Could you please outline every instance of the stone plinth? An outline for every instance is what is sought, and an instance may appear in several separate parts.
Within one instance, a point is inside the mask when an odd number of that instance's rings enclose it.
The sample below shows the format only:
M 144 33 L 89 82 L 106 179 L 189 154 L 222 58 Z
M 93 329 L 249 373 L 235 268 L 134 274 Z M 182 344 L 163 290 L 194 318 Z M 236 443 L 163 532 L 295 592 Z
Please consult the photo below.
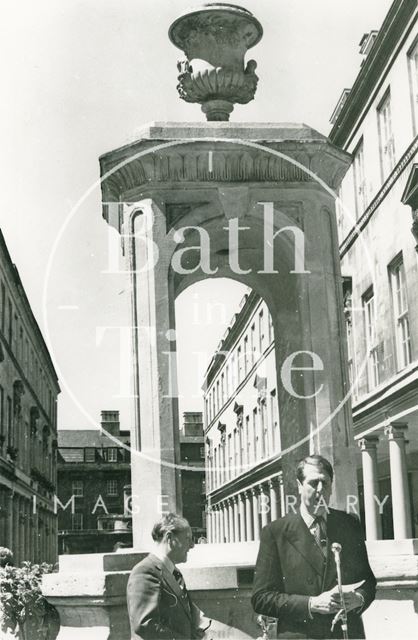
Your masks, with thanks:
M 125 550 L 119 553 L 82 556 L 60 556 L 60 573 L 43 576 L 43 592 L 51 603 L 58 609 L 61 620 L 61 630 L 57 640 L 129 640 L 129 629 L 126 605 L 126 586 L 130 570 L 142 556 Z M 190 553 L 189 561 L 181 569 L 194 600 L 206 615 L 218 621 L 212 624 L 210 638 L 255 638 L 260 635 L 250 603 L 253 572 L 259 543 L 237 543 L 239 544 L 197 545 Z M 418 540 L 374 541 L 367 545 L 371 564 L 378 581 L 377 598 L 363 616 L 367 640 L 412 640 L 418 636 Z M 74 567 L 81 568 L 75 575 Z

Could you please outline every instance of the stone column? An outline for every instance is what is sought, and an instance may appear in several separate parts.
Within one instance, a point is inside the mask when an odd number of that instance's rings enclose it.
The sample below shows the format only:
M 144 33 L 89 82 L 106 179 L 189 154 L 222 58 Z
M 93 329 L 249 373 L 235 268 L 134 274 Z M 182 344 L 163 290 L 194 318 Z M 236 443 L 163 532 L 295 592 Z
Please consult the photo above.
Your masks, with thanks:
M 362 466 L 364 493 L 364 500 L 366 535 L 367 540 L 379 540 L 382 536 L 381 522 L 378 505 L 374 496 L 379 496 L 377 461 L 377 450 L 378 436 L 369 435 L 357 441 L 362 453 Z
M 21 561 L 20 546 L 20 533 L 19 510 L 19 496 L 16 494 L 14 494 L 13 499 L 13 537 L 12 539 L 15 564 L 19 565 Z
M 221 543 L 222 541 L 222 529 L 221 516 L 221 512 L 219 502 L 216 506 L 217 527 L 217 543 Z
M 237 496 L 233 496 L 233 503 L 234 525 L 234 542 L 239 542 L 240 540 L 239 516 L 238 501 L 238 500 Z
M 253 516 L 253 526 L 254 540 L 257 541 L 260 539 L 260 533 L 259 510 L 258 491 L 256 487 L 251 488 L 252 496 L 253 510 L 252 508 Z
M 271 521 L 278 519 L 277 500 L 276 487 L 275 480 L 271 479 L 269 481 L 270 509 Z
M 253 534 L 253 523 L 252 510 L 251 495 L 249 491 L 245 491 L 245 505 L 246 525 L 245 523 L 246 539 L 247 541 L 251 541 L 254 539 Z
M 6 511 L 4 501 L 4 487 L 0 485 L 0 539 L 4 541 L 4 544 L 6 544 Z
M 181 492 L 181 480 L 177 464 L 180 460 L 178 413 L 178 398 L 176 364 L 174 293 L 174 285 L 170 276 L 171 245 L 167 245 L 166 229 L 167 221 L 156 201 L 147 199 L 125 209 L 125 223 L 129 233 L 129 265 L 132 276 L 134 368 L 134 390 L 136 399 L 136 422 L 131 463 L 132 486 L 140 489 L 132 494 L 133 512 L 133 544 L 135 548 L 147 550 L 151 542 L 151 529 L 163 510 L 182 513 Z
M 224 544 L 225 540 L 225 531 L 224 514 L 222 506 L 222 502 L 218 504 L 219 515 L 219 519 L 220 525 L 219 529 L 220 533 L 220 538 L 219 542 Z
M 214 543 L 215 541 L 215 533 L 214 518 L 214 514 L 213 505 L 208 513 L 209 525 L 210 538 L 209 542 Z
M 267 525 L 268 523 L 268 515 L 269 505 L 267 501 L 265 499 L 266 495 L 263 484 L 259 488 L 260 500 L 261 522 L 261 526 L 263 527 Z
M 280 516 L 282 517 L 286 515 L 285 495 L 283 478 L 283 474 L 281 472 L 278 477 L 279 490 L 280 506 Z
M 213 521 L 213 542 L 217 544 L 218 538 L 218 517 L 217 508 L 215 504 L 213 507 L 212 513 Z
M 206 527 L 208 542 L 211 543 L 212 541 L 211 523 L 211 519 L 210 517 L 211 515 L 209 511 L 207 509 L 206 514 Z
M 229 533 L 229 542 L 233 543 L 235 539 L 234 524 L 234 520 L 233 507 L 232 500 L 230 497 L 227 501 L 228 507 L 228 511 Z
M 411 538 L 412 534 L 410 505 L 410 498 L 407 473 L 407 469 L 405 432 L 408 424 L 395 422 L 389 425 L 385 430 L 389 443 L 390 469 L 392 498 L 394 538 L 399 539 Z
M 246 528 L 245 505 L 245 499 L 243 494 L 239 494 L 238 499 L 239 514 L 240 528 L 240 541 L 243 542 L 246 540 Z
M 220 504 L 222 505 L 222 509 L 224 526 L 225 542 L 228 543 L 231 541 L 230 538 L 229 526 L 228 509 L 227 505 L 224 501 Z

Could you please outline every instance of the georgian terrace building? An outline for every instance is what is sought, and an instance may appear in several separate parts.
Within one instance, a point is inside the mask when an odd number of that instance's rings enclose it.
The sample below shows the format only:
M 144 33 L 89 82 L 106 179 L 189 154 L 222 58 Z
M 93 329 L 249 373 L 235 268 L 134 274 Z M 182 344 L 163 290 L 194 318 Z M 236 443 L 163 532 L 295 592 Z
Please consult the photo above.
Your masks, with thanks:
M 235 542 L 259 539 L 260 528 L 279 515 L 284 508 L 279 456 L 281 449 L 273 329 L 267 305 L 256 293 L 252 292 L 244 296 L 239 312 L 235 316 L 209 366 L 204 380 L 207 513 L 207 529 L 209 542 Z
M 54 512 L 54 497 L 56 489 L 57 423 L 56 400 L 60 391 L 54 366 L 27 298 L 16 267 L 12 261 L 3 236 L 0 230 L 0 545 L 10 548 L 14 555 L 15 565 L 25 561 L 54 563 L 57 559 L 57 518 Z
M 418 537 L 418 260 L 417 196 L 418 176 L 418 46 L 417 3 L 413 0 L 394 0 L 380 29 L 365 35 L 360 43 L 362 59 L 361 68 L 352 88 L 344 91 L 332 117 L 331 141 L 353 155 L 352 164 L 342 183 L 340 194 L 341 202 L 337 210 L 341 261 L 345 292 L 345 305 L 355 438 L 358 444 L 358 478 L 364 503 L 367 539 Z M 382 515 L 379 512 L 375 494 L 382 500 L 389 496 Z M 411 232 L 411 205 L 415 216 L 414 236 Z
M 67 429 L 58 431 L 58 499 L 59 553 L 63 554 L 111 552 L 118 546 L 132 546 L 132 517 L 130 507 L 131 484 L 130 449 L 130 430 L 120 430 L 119 411 L 101 411 L 101 429 Z

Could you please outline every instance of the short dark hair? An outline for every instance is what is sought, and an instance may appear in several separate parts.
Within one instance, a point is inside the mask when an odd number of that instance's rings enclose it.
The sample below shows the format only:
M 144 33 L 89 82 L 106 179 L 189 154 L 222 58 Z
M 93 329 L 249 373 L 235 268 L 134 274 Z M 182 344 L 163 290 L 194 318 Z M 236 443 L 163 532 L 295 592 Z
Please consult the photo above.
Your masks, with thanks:
M 161 542 L 168 533 L 175 533 L 190 527 L 189 522 L 184 518 L 173 513 L 169 513 L 162 516 L 160 520 L 156 522 L 152 530 L 152 537 L 155 542 Z
M 306 457 L 299 462 L 297 467 L 296 474 L 297 479 L 302 483 L 305 478 L 305 466 L 310 465 L 321 468 L 325 473 L 326 471 L 332 482 L 334 474 L 333 468 L 330 462 L 324 457 L 318 454 L 314 454 Z

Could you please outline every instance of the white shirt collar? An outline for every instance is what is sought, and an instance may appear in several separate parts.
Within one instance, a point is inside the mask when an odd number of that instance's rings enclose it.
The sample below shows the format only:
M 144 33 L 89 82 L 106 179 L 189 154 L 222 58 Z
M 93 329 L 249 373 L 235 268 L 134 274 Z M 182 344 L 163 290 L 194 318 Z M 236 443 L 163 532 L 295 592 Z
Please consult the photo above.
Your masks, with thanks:
M 171 560 L 160 548 L 156 546 L 153 550 L 152 553 L 158 558 L 159 558 L 165 567 L 169 572 L 169 573 L 173 573 L 176 567 L 174 563 Z
M 317 517 L 309 513 L 304 503 L 302 502 L 301 501 L 300 508 L 300 514 L 306 525 L 310 530 L 312 526 L 316 518 Z M 326 523 L 328 513 L 326 509 L 322 515 L 322 516 Z

